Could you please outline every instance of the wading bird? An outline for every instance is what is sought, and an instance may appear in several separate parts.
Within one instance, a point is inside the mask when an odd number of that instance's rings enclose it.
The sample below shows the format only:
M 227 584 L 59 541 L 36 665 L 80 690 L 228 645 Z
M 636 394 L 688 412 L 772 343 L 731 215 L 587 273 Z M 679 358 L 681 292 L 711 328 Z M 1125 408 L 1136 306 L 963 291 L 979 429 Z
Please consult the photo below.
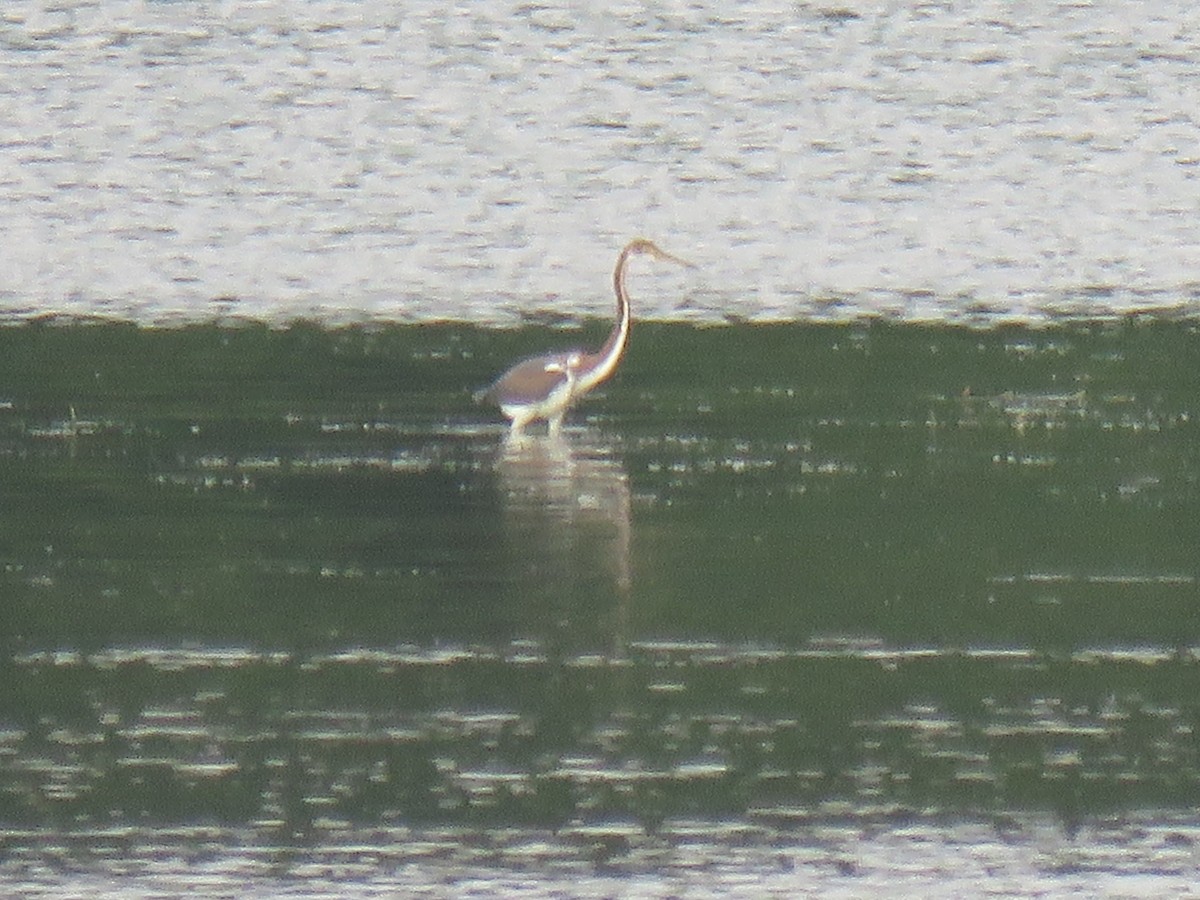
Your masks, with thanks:
M 478 393 L 476 399 L 494 401 L 511 421 L 510 437 L 519 437 L 526 424 L 539 419 L 547 420 L 551 436 L 559 434 L 566 411 L 583 395 L 612 375 L 624 354 L 630 334 L 631 318 L 629 298 L 625 286 L 626 270 L 629 260 L 636 255 L 645 255 L 655 260 L 668 261 L 687 266 L 692 265 L 667 253 L 648 240 L 638 238 L 630 242 L 619 255 L 614 272 L 613 281 L 617 304 L 617 319 L 605 343 L 594 353 L 577 350 L 528 358 L 517 363 L 488 387 Z

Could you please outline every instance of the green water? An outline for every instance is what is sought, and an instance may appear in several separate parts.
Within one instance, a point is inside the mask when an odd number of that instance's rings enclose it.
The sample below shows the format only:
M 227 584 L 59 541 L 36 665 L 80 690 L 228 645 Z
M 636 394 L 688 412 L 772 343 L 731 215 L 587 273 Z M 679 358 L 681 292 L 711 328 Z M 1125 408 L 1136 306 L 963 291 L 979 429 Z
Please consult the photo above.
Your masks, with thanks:
M 619 376 L 575 411 L 562 444 L 540 437 L 509 447 L 496 411 L 474 406 L 470 394 L 520 355 L 602 338 L 595 329 L 480 330 L 464 326 L 274 330 L 253 326 L 143 330 L 113 324 L 0 328 L 0 828 L 0 873 L 42 858 L 47 834 L 81 836 L 116 827 L 207 827 L 319 849 L 360 828 L 549 829 L 609 861 L 688 822 L 768 843 L 829 821 L 891 823 L 946 815 L 993 818 L 1037 810 L 1073 829 L 1104 817 L 1186 810 L 1200 802 L 1200 595 L 1200 336 L 1193 322 L 1131 321 L 978 331 L 913 325 L 640 326 Z

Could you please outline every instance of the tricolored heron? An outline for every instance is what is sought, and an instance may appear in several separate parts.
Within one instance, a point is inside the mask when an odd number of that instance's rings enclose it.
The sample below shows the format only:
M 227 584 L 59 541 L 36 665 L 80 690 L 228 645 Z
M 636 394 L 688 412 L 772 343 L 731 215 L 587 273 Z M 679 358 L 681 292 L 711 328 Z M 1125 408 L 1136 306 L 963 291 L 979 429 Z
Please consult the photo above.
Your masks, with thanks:
M 487 388 L 477 394 L 477 399 L 494 401 L 511 421 L 510 437 L 519 436 L 526 424 L 539 419 L 547 420 L 551 436 L 559 434 L 566 411 L 583 395 L 612 375 L 620 361 L 628 343 L 631 325 L 630 301 L 625 286 L 626 270 L 629 260 L 636 255 L 645 255 L 655 260 L 671 261 L 686 266 L 690 264 L 662 250 L 649 240 L 639 238 L 630 242 L 619 254 L 613 277 L 617 306 L 617 319 L 607 339 L 597 351 L 591 353 L 577 350 L 528 358 L 517 363 Z

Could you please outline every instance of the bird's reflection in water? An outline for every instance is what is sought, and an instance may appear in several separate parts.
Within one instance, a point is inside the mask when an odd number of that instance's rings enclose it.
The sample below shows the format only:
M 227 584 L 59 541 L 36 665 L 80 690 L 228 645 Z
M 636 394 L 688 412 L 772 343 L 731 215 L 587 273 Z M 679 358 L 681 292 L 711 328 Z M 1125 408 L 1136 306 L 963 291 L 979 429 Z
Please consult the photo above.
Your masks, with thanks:
M 631 544 L 631 495 L 628 475 L 614 447 L 591 430 L 557 435 L 530 435 L 504 442 L 496 462 L 497 483 L 503 510 L 504 529 L 516 587 L 522 594 L 521 601 L 551 616 L 541 624 L 550 627 L 557 643 L 566 640 L 576 651 L 596 641 L 620 656 L 629 595 L 632 587 Z

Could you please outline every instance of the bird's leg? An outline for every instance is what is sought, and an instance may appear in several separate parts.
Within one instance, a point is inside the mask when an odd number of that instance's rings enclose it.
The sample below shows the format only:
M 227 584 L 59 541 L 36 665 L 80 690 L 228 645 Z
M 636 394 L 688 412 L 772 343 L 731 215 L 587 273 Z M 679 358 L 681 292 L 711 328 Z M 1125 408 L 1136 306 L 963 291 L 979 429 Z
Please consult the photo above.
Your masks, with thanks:
M 548 433 L 551 438 L 557 439 L 561 437 L 561 433 L 565 412 L 554 416 L 548 420 Z

